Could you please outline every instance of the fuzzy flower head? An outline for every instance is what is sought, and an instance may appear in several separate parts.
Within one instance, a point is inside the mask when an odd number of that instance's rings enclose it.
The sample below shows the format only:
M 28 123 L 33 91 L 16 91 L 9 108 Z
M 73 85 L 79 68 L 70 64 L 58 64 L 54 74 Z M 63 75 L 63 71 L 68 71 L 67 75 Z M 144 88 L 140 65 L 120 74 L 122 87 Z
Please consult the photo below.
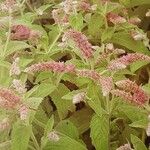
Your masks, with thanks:
M 25 87 L 25 83 L 24 85 L 21 80 L 14 79 L 12 82 L 12 85 L 15 90 L 20 94 L 24 94 L 27 90 Z
M 115 71 L 117 70 L 126 68 L 127 66 L 136 61 L 141 61 L 139 60 L 144 61 L 148 61 L 148 62 L 150 61 L 150 57 L 143 54 L 137 53 L 131 53 L 133 54 L 128 54 L 126 55 L 111 61 L 108 65 L 108 69 L 111 71 Z
M 73 96 L 73 104 L 75 104 L 85 101 L 86 94 L 84 93 L 86 92 L 82 92 L 80 93 L 79 93 Z
M 19 106 L 19 111 L 18 109 L 20 116 L 21 121 L 22 120 L 26 120 L 28 115 L 29 109 L 27 108 L 28 107 L 22 104 Z
M 16 58 L 15 59 L 12 64 L 10 70 L 10 76 L 15 75 L 20 75 L 21 71 L 19 65 L 19 58 L 18 57 Z
M 26 26 L 24 25 L 14 25 L 13 27 L 12 25 L 11 32 L 11 39 L 14 40 L 20 40 L 18 41 L 23 40 L 28 40 L 29 39 L 31 30 Z
M 115 93 L 113 90 L 113 94 L 120 97 L 124 99 L 126 99 L 140 106 L 144 104 L 146 103 L 144 102 L 147 102 L 149 98 L 147 94 L 143 91 L 143 89 L 134 82 L 131 81 L 127 79 L 128 80 L 123 80 L 116 82 L 117 88 L 118 86 L 121 90 L 115 90 Z M 126 95 L 131 95 L 127 97 L 126 98 L 125 94 L 126 92 Z M 121 91 L 122 89 L 123 91 Z M 120 93 L 122 92 L 122 94 Z M 124 94 L 124 98 L 123 96 Z
M 48 138 L 50 141 L 57 142 L 61 139 L 60 138 L 57 132 L 56 131 L 52 131 L 48 134 Z
M 136 25 L 140 24 L 141 23 L 141 19 L 137 17 L 133 17 L 129 19 L 129 23 Z
M 78 6 L 80 10 L 84 11 L 88 11 L 92 9 L 91 8 L 90 3 L 86 0 L 81 0 L 81 2 L 79 2 L 79 6 Z
M 2 12 L 13 12 L 14 11 L 19 7 L 17 3 L 16 4 L 16 0 L 5 0 L 2 4 L 1 2 L 0 9 Z
M 4 108 L 9 109 L 13 108 L 17 106 L 21 100 L 21 98 L 12 91 L 8 89 L 4 88 L 0 88 L 0 107 Z
M 107 96 L 110 92 L 112 89 L 113 85 L 113 81 L 111 77 L 101 77 L 99 81 L 102 88 L 102 90 L 103 96 Z
M 110 12 L 112 13 L 108 13 L 107 16 L 108 21 L 114 24 L 121 24 L 126 22 L 126 19 L 122 17 L 117 14 Z
M 47 71 L 60 72 L 58 73 L 64 72 L 68 73 L 69 72 L 74 72 L 75 70 L 75 66 L 71 64 L 65 64 L 64 62 L 60 62 L 50 61 L 49 62 L 45 62 L 32 65 L 29 67 L 25 69 L 25 72 L 33 73 L 36 72 L 43 71 Z
M 52 16 L 56 24 L 67 25 L 68 23 L 68 16 L 65 14 L 64 13 L 62 9 L 54 9 L 52 12 Z
M 63 40 L 67 41 L 65 40 L 69 39 L 73 40 L 76 46 L 80 49 L 82 54 L 84 58 L 89 58 L 93 56 L 93 51 L 91 43 L 90 44 L 86 36 L 80 32 L 74 30 L 70 30 L 64 34 L 63 39 Z
M 100 76 L 96 71 L 92 70 L 84 69 L 82 70 L 77 70 L 76 72 L 77 76 L 82 77 L 90 78 L 91 79 L 95 81 L 98 81 L 100 78 Z
M 145 39 L 146 37 L 144 34 L 138 31 L 136 31 L 132 30 L 130 33 L 131 37 L 136 41 L 140 41 Z

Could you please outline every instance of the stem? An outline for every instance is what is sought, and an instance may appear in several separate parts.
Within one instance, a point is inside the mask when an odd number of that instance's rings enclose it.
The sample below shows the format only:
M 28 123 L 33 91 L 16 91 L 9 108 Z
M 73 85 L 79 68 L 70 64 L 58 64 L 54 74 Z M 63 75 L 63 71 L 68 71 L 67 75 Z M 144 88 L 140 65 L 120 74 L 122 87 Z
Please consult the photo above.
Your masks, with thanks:
M 2 54 L 3 58 L 5 56 L 8 46 L 10 40 L 11 30 L 11 24 L 12 20 L 11 15 L 11 10 L 9 10 L 9 26 L 8 33 L 5 45 L 4 50 Z
M 142 142 L 145 143 L 145 136 L 146 138 L 145 130 L 143 128 L 142 135 Z
M 54 46 L 57 41 L 59 38 L 62 32 L 62 30 L 59 25 L 59 31 L 60 31 L 58 35 L 57 35 L 55 39 L 50 46 L 47 52 L 45 53 L 48 54 Z
M 31 137 L 31 138 L 33 142 L 36 149 L 36 150 L 40 150 L 40 146 L 39 145 L 33 132 L 32 130 Z

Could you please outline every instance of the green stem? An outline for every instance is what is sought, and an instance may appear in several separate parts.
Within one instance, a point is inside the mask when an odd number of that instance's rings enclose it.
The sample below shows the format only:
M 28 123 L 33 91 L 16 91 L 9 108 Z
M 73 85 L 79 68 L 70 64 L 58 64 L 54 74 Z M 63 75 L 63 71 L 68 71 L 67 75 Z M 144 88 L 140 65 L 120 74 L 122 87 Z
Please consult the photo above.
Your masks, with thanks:
M 40 150 L 40 146 L 39 145 L 33 132 L 32 130 L 31 137 L 31 138 L 33 142 L 36 149 L 36 150 Z
M 45 127 L 45 125 L 41 122 L 35 118 L 34 121 L 35 123 L 44 129 Z
M 11 17 L 11 11 L 9 9 L 9 26 L 8 33 L 5 45 L 4 50 L 2 56 L 4 57 L 6 53 L 10 39 L 11 31 L 12 18 Z
M 57 41 L 61 35 L 62 34 L 62 30 L 59 25 L 59 33 L 56 37 L 55 39 L 50 46 L 47 52 L 45 53 L 47 54 L 51 51 Z

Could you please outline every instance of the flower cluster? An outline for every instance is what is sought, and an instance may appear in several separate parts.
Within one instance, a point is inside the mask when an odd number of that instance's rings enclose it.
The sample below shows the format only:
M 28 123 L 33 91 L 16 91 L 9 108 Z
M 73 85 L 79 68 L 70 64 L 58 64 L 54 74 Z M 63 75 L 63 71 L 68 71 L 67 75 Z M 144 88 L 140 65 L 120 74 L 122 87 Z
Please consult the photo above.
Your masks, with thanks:
M 144 61 L 148 61 L 148 62 L 150 61 L 150 57 L 143 54 L 137 53 L 130 53 L 132 54 L 128 54 L 116 59 L 111 61 L 108 65 L 108 69 L 111 71 L 115 71 L 117 70 L 126 68 L 127 66 L 136 61 L 142 60 Z
M 108 13 L 107 16 L 108 21 L 114 24 L 119 24 L 127 22 L 125 21 L 127 20 L 123 17 L 122 17 L 117 14 L 110 12 L 112 13 Z
M 85 92 L 81 92 L 73 96 L 73 104 L 76 104 L 84 101 L 86 96 Z
M 20 94 L 24 94 L 27 90 L 25 87 L 25 83 L 24 85 L 21 80 L 14 79 L 12 82 L 12 85 L 15 90 Z
M 97 83 L 97 84 L 101 85 L 102 89 L 103 96 L 107 96 L 110 92 L 113 86 L 113 82 L 111 77 L 104 77 L 102 76 L 97 72 L 93 70 L 89 70 L 86 69 L 82 70 L 76 70 L 76 72 L 77 76 L 82 77 L 90 78 L 91 79 Z
M 0 88 L 0 107 L 8 109 L 13 108 L 17 106 L 17 104 L 19 104 L 21 100 L 22 99 L 11 90 L 4 88 Z
M 17 56 L 17 59 L 16 57 L 12 64 L 10 70 L 10 74 L 9 72 L 10 76 L 15 75 L 19 75 L 21 72 L 19 65 L 19 60 L 20 60 Z
M 60 138 L 57 132 L 56 131 L 52 131 L 48 134 L 48 138 L 50 141 L 57 142 L 61 139 Z
M 149 97 L 143 90 L 143 89 L 134 82 L 131 81 L 127 79 L 125 80 L 123 80 L 116 82 L 117 87 L 121 89 L 112 90 L 111 93 L 116 96 L 118 96 L 122 98 L 131 102 L 140 106 L 144 104 L 148 101 Z
M 26 108 L 28 107 L 23 104 L 22 103 L 19 107 L 19 111 L 18 109 L 20 116 L 21 121 L 22 120 L 26 120 L 27 118 L 27 117 L 29 110 L 30 109 Z
M 68 73 L 70 72 L 74 72 L 75 70 L 75 66 L 71 64 L 65 64 L 64 62 L 60 62 L 50 61 L 49 62 L 45 62 L 32 65 L 29 67 L 25 69 L 25 73 L 26 72 L 32 73 L 42 71 L 46 71 L 61 72 L 59 73 L 64 72 Z
M 86 36 L 80 32 L 73 30 L 69 30 L 69 31 L 65 33 L 63 38 L 64 40 L 69 39 L 73 40 L 78 48 L 81 50 L 83 57 L 88 58 L 92 57 L 93 56 L 93 52 L 91 42 L 90 44 Z

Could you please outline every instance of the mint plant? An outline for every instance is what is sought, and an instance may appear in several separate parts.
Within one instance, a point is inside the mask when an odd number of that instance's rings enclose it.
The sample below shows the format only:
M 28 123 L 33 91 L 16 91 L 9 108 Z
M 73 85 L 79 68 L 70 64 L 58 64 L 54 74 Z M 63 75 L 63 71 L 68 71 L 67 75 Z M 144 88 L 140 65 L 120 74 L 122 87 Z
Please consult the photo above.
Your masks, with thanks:
M 36 1 L 32 0 L 0 0 L 0 106 L 0 149 L 3 150 L 145 150 L 150 149 L 149 143 L 150 131 L 150 107 L 149 103 L 150 93 L 150 54 L 149 35 L 150 25 L 149 21 L 150 13 L 150 0 L 66 0 L 62 1 L 58 0 L 40 0 Z

